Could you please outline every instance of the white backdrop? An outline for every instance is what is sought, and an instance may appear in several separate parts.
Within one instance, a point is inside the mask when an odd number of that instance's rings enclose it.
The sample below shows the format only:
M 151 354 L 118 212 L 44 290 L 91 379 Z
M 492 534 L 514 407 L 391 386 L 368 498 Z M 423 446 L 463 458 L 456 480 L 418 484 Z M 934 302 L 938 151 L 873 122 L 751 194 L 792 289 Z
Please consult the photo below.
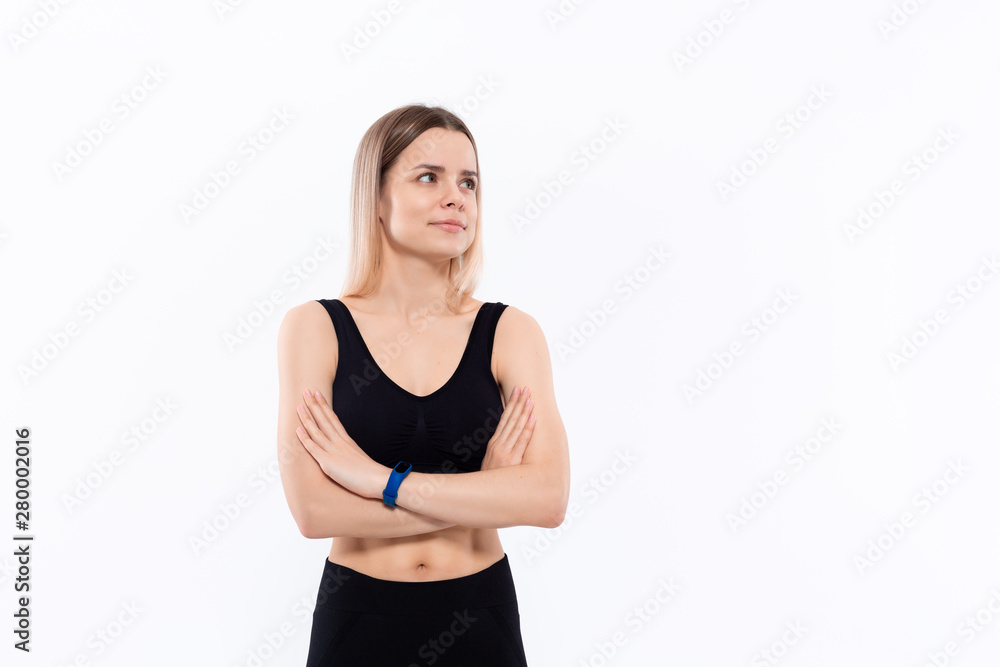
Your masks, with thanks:
M 146 2 L 15 0 L 3 4 L 0 244 L 3 326 L 2 587 L 3 665 L 99 665 L 298 666 L 305 662 L 311 610 L 329 542 L 300 536 L 283 497 L 276 462 L 276 332 L 285 310 L 301 302 L 338 296 L 346 268 L 348 194 L 353 153 L 365 129 L 387 110 L 412 102 L 441 103 L 465 117 L 480 147 L 487 270 L 476 298 L 513 304 L 536 318 L 546 333 L 573 465 L 570 511 L 559 530 L 519 527 L 500 530 L 517 585 L 526 653 L 533 667 L 624 665 L 995 665 L 1000 651 L 1000 453 L 1000 377 L 996 342 L 1000 313 L 1000 239 L 995 214 L 1000 8 L 995 2 L 724 0 L 712 2 L 284 2 Z M 30 541 L 30 655 L 15 649 L 17 558 L 24 534 Z M 30 430 L 30 522 L 22 531 L 15 523 L 16 429 Z

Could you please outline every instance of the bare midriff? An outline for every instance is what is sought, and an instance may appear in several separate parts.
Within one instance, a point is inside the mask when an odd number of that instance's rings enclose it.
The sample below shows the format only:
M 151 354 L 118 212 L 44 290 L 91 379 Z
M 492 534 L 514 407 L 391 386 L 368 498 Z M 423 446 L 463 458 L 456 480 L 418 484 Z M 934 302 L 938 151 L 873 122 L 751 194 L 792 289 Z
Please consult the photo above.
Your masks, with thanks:
M 433 532 L 404 537 L 376 538 L 334 537 L 328 560 L 375 578 L 394 581 L 421 582 L 457 578 L 482 571 L 503 558 L 504 552 L 497 529 L 475 528 L 456 525 Z

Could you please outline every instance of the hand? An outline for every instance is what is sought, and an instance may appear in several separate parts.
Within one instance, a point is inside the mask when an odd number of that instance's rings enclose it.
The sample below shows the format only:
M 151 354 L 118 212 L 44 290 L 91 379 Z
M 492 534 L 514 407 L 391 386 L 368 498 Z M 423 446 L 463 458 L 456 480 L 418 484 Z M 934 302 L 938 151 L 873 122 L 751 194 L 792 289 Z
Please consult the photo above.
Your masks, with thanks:
M 317 462 L 325 474 L 339 484 L 362 497 L 381 499 L 381 489 L 391 470 L 373 460 L 349 436 L 336 415 L 321 393 L 306 390 L 304 404 L 299 405 L 297 411 L 302 427 L 296 430 L 300 441 Z
M 530 389 L 519 392 L 516 386 L 512 392 L 499 421 L 494 434 L 488 443 L 486 452 L 480 470 L 492 469 L 520 464 L 525 450 L 533 433 L 535 422 L 531 416 L 533 405 L 530 399 Z

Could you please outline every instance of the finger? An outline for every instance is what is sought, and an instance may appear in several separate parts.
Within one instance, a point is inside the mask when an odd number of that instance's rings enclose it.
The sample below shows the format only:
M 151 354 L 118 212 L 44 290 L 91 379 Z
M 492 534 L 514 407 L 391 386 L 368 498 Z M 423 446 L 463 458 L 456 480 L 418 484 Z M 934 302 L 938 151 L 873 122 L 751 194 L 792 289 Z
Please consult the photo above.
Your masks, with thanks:
M 512 396 L 512 400 L 502 414 L 502 419 L 505 418 L 506 422 L 502 430 L 503 436 L 507 435 L 511 432 L 522 409 L 526 398 L 522 387 L 517 396 Z M 515 386 L 515 390 L 519 389 Z
M 524 437 L 525 430 L 528 425 L 533 426 L 532 413 L 533 403 L 530 399 L 526 399 L 521 410 L 513 419 L 512 426 L 509 435 L 507 445 L 509 452 L 513 455 L 526 446 L 526 443 L 522 444 L 520 439 Z M 530 439 L 530 433 L 526 436 Z
M 321 392 L 317 392 L 318 396 L 316 401 L 319 403 L 321 412 L 330 422 L 336 434 L 345 439 L 349 439 L 350 437 L 342 423 L 331 406 Z
M 297 410 L 302 425 L 308 435 L 317 445 L 322 447 L 322 438 L 323 434 L 315 422 L 307 407 L 300 404 Z
M 518 438 L 512 453 L 521 458 L 529 443 L 533 433 L 536 421 L 532 419 L 526 423 Z
M 509 419 L 508 420 L 509 411 L 513 402 L 515 399 L 515 392 L 517 388 L 516 387 L 512 389 L 510 396 L 505 403 L 496 427 L 494 429 L 494 434 L 493 438 L 499 439 L 502 435 Z
M 514 438 L 518 435 L 530 413 L 532 403 L 523 387 L 519 399 L 514 405 L 510 415 L 510 423 L 508 433 L 510 438 Z M 513 446 L 513 441 L 509 445 Z
M 330 416 L 333 415 L 332 410 L 325 400 L 318 397 L 312 391 L 306 390 L 307 397 L 306 400 L 312 416 L 317 425 L 325 434 L 332 435 L 344 436 L 343 428 L 338 426 Z
M 326 475 L 326 472 L 319 458 L 326 452 L 317 443 L 308 436 L 304 429 L 300 428 L 296 431 L 299 438 L 307 452 Z
M 315 444 L 308 435 L 306 431 L 302 427 L 296 428 L 296 433 L 300 441 L 309 454 L 312 455 L 313 453 L 312 448 Z
M 519 436 L 523 431 L 530 417 L 531 417 L 534 405 L 530 398 L 524 401 L 523 407 L 516 417 L 516 429 L 515 433 Z

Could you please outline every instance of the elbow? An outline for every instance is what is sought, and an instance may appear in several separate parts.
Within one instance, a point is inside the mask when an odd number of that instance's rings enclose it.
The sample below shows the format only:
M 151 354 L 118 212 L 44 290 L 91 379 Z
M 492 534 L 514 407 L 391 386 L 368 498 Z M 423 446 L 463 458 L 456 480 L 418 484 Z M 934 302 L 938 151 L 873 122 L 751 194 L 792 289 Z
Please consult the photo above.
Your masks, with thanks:
M 540 523 L 541 527 L 552 529 L 558 528 L 564 521 L 568 504 L 568 490 L 561 489 L 558 493 L 545 504 L 547 510 Z
M 565 512 L 554 512 L 546 516 L 539 524 L 539 526 L 548 529 L 555 529 L 562 525 L 565 517 Z
M 314 530 L 312 525 L 304 522 L 297 522 L 298 527 L 300 532 L 302 536 L 308 539 L 319 539 L 323 537 Z
M 315 534 L 313 526 L 305 514 L 306 513 L 301 511 L 293 514 L 296 525 L 301 535 L 306 538 L 311 539 L 317 539 L 319 536 Z
M 294 516 L 297 527 L 302 536 L 308 539 L 321 539 L 345 536 L 349 535 L 349 531 L 343 530 L 339 524 L 335 529 L 327 522 L 319 521 L 311 514 L 304 512 L 300 512 Z
M 317 527 L 315 522 L 305 503 L 297 503 L 293 506 L 290 502 L 290 508 L 292 516 L 301 535 L 309 539 L 317 539 L 325 537 L 317 532 Z

